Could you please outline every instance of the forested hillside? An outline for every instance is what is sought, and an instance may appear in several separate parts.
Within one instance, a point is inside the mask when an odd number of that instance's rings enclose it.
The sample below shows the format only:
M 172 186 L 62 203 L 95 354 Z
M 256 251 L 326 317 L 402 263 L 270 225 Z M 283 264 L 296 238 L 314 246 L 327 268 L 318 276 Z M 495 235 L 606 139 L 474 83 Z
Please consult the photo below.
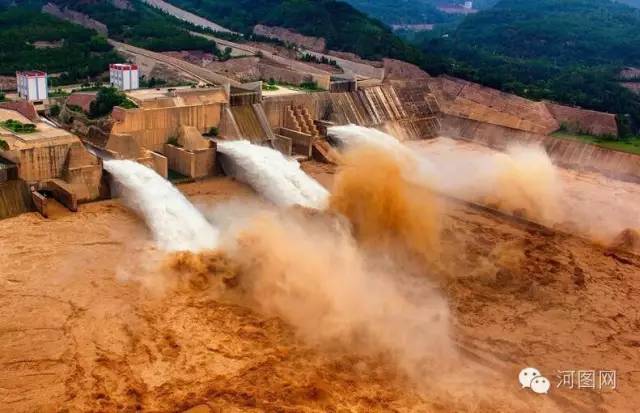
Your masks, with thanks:
M 335 50 L 354 52 L 366 58 L 380 58 L 386 56 L 415 61 L 419 60 L 419 53 L 392 33 L 390 29 L 382 23 L 355 9 L 347 3 L 333 0 L 168 0 L 173 4 L 200 15 L 226 27 L 243 33 L 250 32 L 256 24 L 287 27 L 306 35 L 324 37 L 327 41 L 328 47 Z
M 110 62 L 119 59 L 105 39 L 93 31 L 43 14 L 36 10 L 25 8 L 4 8 L 0 7 L 0 75 L 14 75 L 17 70 L 35 69 L 44 70 L 52 73 L 65 72 L 61 80 L 71 81 L 96 75 L 103 72 Z
M 448 15 L 438 10 L 434 4 L 433 0 L 347 0 L 345 1 L 358 9 L 376 18 L 389 25 L 402 24 L 427 24 L 451 22 L 460 18 L 459 16 Z
M 448 73 L 535 99 L 546 98 L 599 110 L 621 113 L 629 113 L 640 122 L 640 101 L 637 96 L 619 86 L 616 77 L 620 67 L 640 65 L 640 10 L 606 0 L 502 0 L 492 8 L 468 17 L 449 36 L 436 39 L 424 37 L 419 43 L 426 56 L 425 65 L 433 74 Z
M 111 38 L 154 51 L 189 50 L 215 51 L 215 43 L 199 37 L 190 35 L 187 29 L 186 24 L 137 0 L 132 0 L 128 2 L 132 7 L 128 9 L 116 7 L 113 2 L 101 0 L 51 0 L 60 7 L 67 7 L 85 14 L 107 26 Z

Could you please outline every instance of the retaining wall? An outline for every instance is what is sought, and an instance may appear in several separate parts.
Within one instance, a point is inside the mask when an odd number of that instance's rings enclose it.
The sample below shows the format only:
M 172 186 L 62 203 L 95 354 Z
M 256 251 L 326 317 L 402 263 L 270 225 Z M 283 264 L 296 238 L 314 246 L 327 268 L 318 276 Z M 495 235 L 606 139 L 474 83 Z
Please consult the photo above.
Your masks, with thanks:
M 177 136 L 179 127 L 183 125 L 194 126 L 202 133 L 208 132 L 211 127 L 218 127 L 220 123 L 222 104 L 216 103 L 193 106 L 162 108 L 128 109 L 114 108 L 113 117 L 117 120 L 112 129 L 112 134 L 128 134 L 134 136 L 141 147 L 162 153 L 165 144 L 169 137 Z
M 31 197 L 29 189 L 26 183 L 21 180 L 13 180 L 0 183 L 0 219 L 3 219 L 19 215 L 20 214 L 34 210 L 34 206 Z
M 556 138 L 551 136 L 543 135 L 457 117 L 443 114 L 441 135 L 457 139 L 462 139 L 485 145 L 501 151 L 513 144 L 530 144 L 541 145 L 547 152 L 555 164 L 567 168 L 581 170 L 594 171 L 612 178 L 635 182 L 640 182 L 640 156 L 623 152 L 611 150 L 573 140 Z
M 171 145 L 167 144 L 165 150 L 167 157 L 169 169 L 173 170 L 181 174 L 195 179 L 204 177 L 214 175 L 215 171 L 215 167 L 216 149 L 214 148 L 190 151 Z

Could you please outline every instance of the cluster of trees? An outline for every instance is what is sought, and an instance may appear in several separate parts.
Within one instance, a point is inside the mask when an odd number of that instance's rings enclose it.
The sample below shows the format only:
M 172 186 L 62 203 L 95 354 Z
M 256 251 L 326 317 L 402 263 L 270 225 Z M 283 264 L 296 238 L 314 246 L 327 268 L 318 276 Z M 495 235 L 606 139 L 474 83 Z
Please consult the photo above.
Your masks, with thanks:
M 193 36 L 189 32 L 190 25 L 164 13 L 139 1 L 130 1 L 131 9 L 123 9 L 116 7 L 109 1 L 53 0 L 61 7 L 66 7 L 80 12 L 106 25 L 109 31 L 109 36 L 117 40 L 157 52 L 183 50 L 199 50 L 216 53 L 217 49 L 215 42 L 206 39 L 198 36 Z
M 16 133 L 32 133 L 36 131 L 36 125 L 29 123 L 23 123 L 17 120 L 9 119 L 0 123 L 1 126 Z
M 468 17 L 454 30 L 446 36 L 435 37 L 431 34 L 418 35 L 415 40 L 424 53 L 422 66 L 433 75 L 447 73 L 532 99 L 547 99 L 592 109 L 628 115 L 629 125 L 635 129 L 640 125 L 640 97 L 619 85 L 617 78 L 622 66 L 640 66 L 640 11 L 609 0 L 502 0 L 493 8 Z
M 307 53 L 305 53 L 300 59 L 301 61 L 308 62 L 323 64 L 334 66 L 338 66 L 336 61 L 332 59 L 330 59 L 323 55 L 322 57 L 318 58 L 317 56 Z
M 95 32 L 41 13 L 37 10 L 19 7 L 0 8 L 0 75 L 14 75 L 17 70 L 36 69 L 53 73 L 62 72 L 66 73 L 59 80 L 63 82 L 71 82 L 93 76 L 103 72 L 110 62 L 118 60 L 118 56 L 104 38 L 99 36 Z M 33 44 L 38 41 L 52 42 L 52 47 L 44 48 L 38 48 Z
M 94 118 L 98 118 L 110 114 L 115 106 L 119 106 L 127 109 L 132 108 L 136 108 L 137 106 L 127 98 L 125 94 L 113 87 L 101 87 L 98 92 L 95 100 L 90 104 L 89 117 Z

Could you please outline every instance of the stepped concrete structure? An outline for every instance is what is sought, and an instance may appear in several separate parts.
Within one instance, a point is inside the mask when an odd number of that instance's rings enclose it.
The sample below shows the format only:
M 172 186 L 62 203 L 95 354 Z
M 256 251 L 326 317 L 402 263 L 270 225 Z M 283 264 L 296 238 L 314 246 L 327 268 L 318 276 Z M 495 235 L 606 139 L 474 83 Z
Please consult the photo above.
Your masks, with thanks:
M 188 88 L 182 89 L 154 89 L 130 91 L 126 96 L 139 107 L 132 109 L 126 109 L 119 107 L 114 108 L 112 115 L 114 123 L 110 133 L 115 134 L 132 136 L 142 148 L 161 153 L 167 140 L 172 137 L 177 137 L 180 126 L 192 126 L 202 133 L 207 133 L 211 128 L 219 126 L 223 106 L 229 101 L 228 92 L 222 87 L 215 88 L 197 89 Z
M 30 133 L 17 133 L 0 126 L 0 138 L 9 144 L 9 150 L 0 151 L 0 159 L 5 171 L 12 169 L 10 173 L 0 174 L 4 183 L 2 190 L 4 207 L 0 207 L 0 217 L 10 216 L 15 212 L 31 207 L 30 202 L 24 202 L 25 186 L 37 197 L 46 198 L 42 194 L 50 195 L 71 210 L 76 210 L 79 203 L 94 200 L 100 197 L 102 170 L 100 160 L 88 151 L 78 137 L 39 119 L 29 119 L 17 111 L 0 108 L 0 122 L 12 120 L 27 124 L 35 124 L 36 130 Z
M 201 88 L 152 89 L 129 91 L 126 96 L 136 104 L 138 108 L 126 109 L 116 106 L 112 113 L 113 124 L 108 132 L 94 130 L 85 138 L 93 145 L 106 152 L 111 157 L 136 160 L 151 167 L 164 177 L 168 176 L 168 170 L 172 169 L 190 178 L 199 178 L 213 174 L 215 161 L 215 143 L 202 136 L 221 127 L 222 115 L 229 101 L 229 87 Z

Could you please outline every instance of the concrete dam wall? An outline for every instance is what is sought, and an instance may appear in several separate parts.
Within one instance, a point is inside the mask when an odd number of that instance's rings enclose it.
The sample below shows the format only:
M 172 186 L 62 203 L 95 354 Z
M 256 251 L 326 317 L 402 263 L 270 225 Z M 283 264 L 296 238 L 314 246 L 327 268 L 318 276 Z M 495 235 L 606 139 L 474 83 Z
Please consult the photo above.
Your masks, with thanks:
M 19 215 L 20 214 L 34 210 L 32 199 L 27 184 L 21 180 L 12 180 L 0 183 L 0 219 L 3 219 Z
M 543 146 L 555 164 L 567 168 L 581 170 L 594 171 L 612 178 L 640 183 L 640 156 L 623 152 L 611 150 L 569 139 L 562 139 L 506 127 L 448 115 L 441 115 L 442 124 L 441 135 L 457 139 L 469 140 L 502 151 L 512 144 L 535 144 Z
M 285 127 L 286 111 L 289 106 L 305 107 L 313 119 L 330 121 L 338 125 L 351 124 L 382 129 L 402 139 L 424 139 L 437 136 L 439 127 L 438 111 L 439 107 L 426 82 L 393 82 L 393 84 L 363 88 L 354 92 L 324 93 L 271 97 L 263 101 L 264 110 L 270 127 L 274 129 Z

